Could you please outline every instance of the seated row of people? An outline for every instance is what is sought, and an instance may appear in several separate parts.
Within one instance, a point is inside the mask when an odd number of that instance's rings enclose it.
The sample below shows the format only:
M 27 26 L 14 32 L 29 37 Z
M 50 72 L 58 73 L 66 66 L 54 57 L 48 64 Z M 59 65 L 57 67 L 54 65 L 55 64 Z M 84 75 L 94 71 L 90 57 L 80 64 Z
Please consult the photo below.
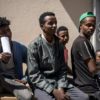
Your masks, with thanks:
M 34 88 L 34 93 L 35 97 L 39 100 L 81 100 L 89 100 L 89 98 L 87 94 L 83 92 L 72 84 L 67 80 L 67 64 L 65 64 L 64 55 L 64 47 L 61 42 L 60 43 L 58 37 L 55 36 L 55 34 L 57 26 L 57 20 L 55 14 L 52 12 L 44 12 L 44 13 L 40 15 L 39 20 L 41 30 L 42 28 L 42 33 L 34 40 L 29 44 L 28 49 L 28 71 L 29 77 L 31 84 L 32 85 L 36 88 Z
M 75 85 L 70 83 L 70 82 L 67 78 L 67 71 L 68 71 L 72 74 L 70 67 L 68 67 L 68 51 L 65 46 L 69 39 L 68 29 L 64 26 L 57 28 L 57 20 L 55 14 L 52 12 L 44 12 L 44 13 L 40 15 L 39 20 L 40 28 L 42 29 L 42 33 L 35 39 L 29 44 L 28 49 L 20 43 L 12 41 L 12 34 L 9 25 L 10 25 L 10 21 L 5 18 L 0 17 L 0 37 L 9 37 L 11 49 L 11 53 L 5 52 L 4 53 L 1 45 L 0 48 L 0 84 L 1 82 L 0 89 L 0 93 L 4 91 L 5 92 L 6 91 L 10 92 L 17 97 L 18 100 L 33 100 L 33 92 L 37 100 L 91 100 L 89 96 L 91 96 L 98 100 L 100 100 L 100 91 L 97 83 L 94 77 L 96 73 L 96 69 L 95 56 L 92 44 L 90 42 L 90 38 L 92 35 L 95 29 L 96 21 L 96 16 L 91 12 L 85 13 L 81 15 L 79 28 L 80 34 L 76 40 L 74 42 L 71 50 L 72 64 L 73 73 L 74 81 Z M 27 71 L 27 76 L 25 76 L 26 81 L 28 80 L 30 86 L 32 91 L 24 84 L 27 82 L 22 81 L 23 76 L 22 69 L 22 64 L 23 62 L 28 64 Z M 55 36 L 56 30 L 57 29 L 57 34 Z

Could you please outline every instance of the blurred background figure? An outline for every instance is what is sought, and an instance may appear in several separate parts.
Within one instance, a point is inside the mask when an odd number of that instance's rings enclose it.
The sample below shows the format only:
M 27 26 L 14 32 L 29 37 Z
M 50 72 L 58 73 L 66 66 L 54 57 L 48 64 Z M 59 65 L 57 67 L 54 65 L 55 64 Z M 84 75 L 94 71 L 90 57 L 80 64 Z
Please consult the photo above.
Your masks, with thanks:
M 63 44 L 64 48 L 64 55 L 65 63 L 68 64 L 68 49 L 66 47 L 67 42 L 68 44 L 69 39 L 69 35 L 68 28 L 65 26 L 60 26 L 57 30 L 57 35 L 59 39 L 59 41 Z M 71 68 L 68 66 L 67 69 L 68 74 L 72 74 Z
M 100 70 L 100 50 L 96 50 L 96 64 L 98 69 Z

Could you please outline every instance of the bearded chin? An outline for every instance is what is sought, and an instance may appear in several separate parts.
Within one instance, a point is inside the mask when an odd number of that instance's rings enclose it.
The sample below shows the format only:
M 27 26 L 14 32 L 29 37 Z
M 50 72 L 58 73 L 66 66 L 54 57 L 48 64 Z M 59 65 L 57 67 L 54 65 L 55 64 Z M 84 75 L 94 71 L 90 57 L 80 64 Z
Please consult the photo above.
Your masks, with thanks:
M 92 32 L 88 32 L 88 34 L 85 34 L 86 38 L 90 39 L 93 34 Z

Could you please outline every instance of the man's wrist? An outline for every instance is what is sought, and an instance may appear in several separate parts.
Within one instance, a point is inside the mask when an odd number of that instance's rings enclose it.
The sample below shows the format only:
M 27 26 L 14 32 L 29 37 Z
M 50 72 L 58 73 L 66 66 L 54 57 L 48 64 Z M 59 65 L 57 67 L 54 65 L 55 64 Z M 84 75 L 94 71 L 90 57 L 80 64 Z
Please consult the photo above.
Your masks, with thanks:
M 58 90 L 61 91 L 65 92 L 66 90 L 66 89 L 59 87 Z
M 58 87 L 58 90 L 62 90 L 64 89 L 60 87 L 59 89 Z

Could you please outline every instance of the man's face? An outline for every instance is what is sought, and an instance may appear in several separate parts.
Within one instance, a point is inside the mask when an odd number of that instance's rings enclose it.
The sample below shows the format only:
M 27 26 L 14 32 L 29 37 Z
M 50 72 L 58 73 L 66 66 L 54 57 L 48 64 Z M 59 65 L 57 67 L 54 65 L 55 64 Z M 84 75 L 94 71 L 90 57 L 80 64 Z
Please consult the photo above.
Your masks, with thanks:
M 12 34 L 10 29 L 9 26 L 3 26 L 5 27 L 1 27 L 0 30 L 0 37 L 5 36 L 9 38 L 11 41 Z
M 43 27 L 41 27 L 44 32 L 44 34 L 48 35 L 49 36 L 53 36 L 51 35 L 55 34 L 57 26 L 57 21 L 55 16 L 46 16 L 44 19 L 45 23 L 41 26 Z
M 62 42 L 64 45 L 68 42 L 69 38 L 68 31 L 66 30 L 62 30 L 64 31 L 60 31 L 58 34 L 58 38 L 59 36 L 60 42 Z
M 96 21 L 95 17 L 89 17 L 85 18 L 83 23 L 80 27 L 80 31 L 85 37 L 90 39 L 90 38 L 93 34 L 95 30 Z

